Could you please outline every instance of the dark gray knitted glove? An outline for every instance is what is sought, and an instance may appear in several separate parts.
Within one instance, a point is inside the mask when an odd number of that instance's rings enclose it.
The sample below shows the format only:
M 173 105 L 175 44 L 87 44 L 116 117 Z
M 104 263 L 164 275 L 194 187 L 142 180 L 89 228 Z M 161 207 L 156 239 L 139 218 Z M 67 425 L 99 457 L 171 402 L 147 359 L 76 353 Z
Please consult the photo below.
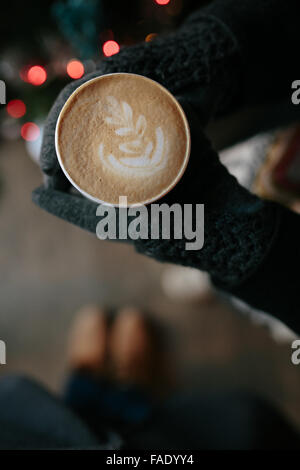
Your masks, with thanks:
M 61 172 L 56 155 L 54 141 L 55 125 L 60 111 L 66 100 L 75 89 L 87 80 L 104 73 L 123 71 L 142 74 L 159 81 L 174 93 L 184 95 L 183 107 L 187 110 L 192 132 L 192 152 L 190 162 L 184 176 L 178 185 L 164 198 L 164 202 L 197 203 L 205 203 L 205 243 L 202 251 L 185 251 L 186 240 L 160 240 L 152 241 L 139 240 L 134 243 L 139 251 L 160 260 L 198 267 L 208 271 L 217 279 L 229 284 L 234 283 L 249 274 L 257 266 L 267 248 L 274 229 L 276 219 L 275 210 L 271 204 L 262 202 L 242 188 L 220 163 L 218 157 L 201 131 L 201 127 L 212 113 L 221 113 L 233 105 L 239 94 L 239 53 L 235 40 L 227 28 L 218 20 L 211 17 L 200 16 L 197 21 L 180 29 L 176 33 L 152 42 L 125 49 L 100 65 L 99 70 L 67 86 L 59 96 L 50 113 L 46 124 L 41 156 L 41 167 L 45 175 L 45 185 L 34 191 L 33 200 L 41 207 L 51 213 L 94 233 L 99 219 L 96 215 L 96 205 L 79 195 L 75 195 L 69 192 L 69 183 Z M 184 103 L 190 101 L 197 112 L 197 117 L 188 109 Z

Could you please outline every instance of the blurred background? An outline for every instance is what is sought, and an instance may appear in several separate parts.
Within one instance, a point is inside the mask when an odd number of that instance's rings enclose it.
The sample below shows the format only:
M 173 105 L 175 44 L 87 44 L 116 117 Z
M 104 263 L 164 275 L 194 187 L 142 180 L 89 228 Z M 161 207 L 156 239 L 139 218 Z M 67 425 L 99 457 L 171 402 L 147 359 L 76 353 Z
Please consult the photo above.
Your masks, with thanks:
M 291 364 L 291 341 L 297 336 L 284 326 L 215 291 L 206 275 L 195 270 L 160 264 L 138 254 L 129 246 L 105 242 L 38 209 L 31 201 L 31 191 L 42 183 L 41 173 L 37 165 L 45 118 L 59 91 L 69 82 L 94 70 L 96 62 L 119 52 L 120 48 L 142 41 L 149 41 L 176 28 L 190 12 L 208 2 L 189 0 L 69 0 L 16 2 L 11 0 L 6 5 L 1 28 L 0 79 L 6 83 L 6 104 L 0 106 L 0 335 L 7 345 L 7 365 L 0 367 L 0 375 L 15 372 L 29 374 L 55 391 L 59 391 L 66 373 L 65 353 L 67 336 L 75 312 L 86 303 L 95 303 L 112 308 L 128 305 L 137 305 L 146 311 L 160 326 L 175 374 L 177 389 L 196 397 L 204 391 L 220 394 L 240 390 L 256 395 L 274 405 L 285 417 L 294 429 L 300 431 L 300 368 Z M 246 187 L 259 175 L 273 138 L 273 133 L 265 133 L 222 153 L 222 158 Z M 208 130 L 217 148 L 227 147 L 235 135 L 244 137 L 263 119 L 261 114 L 252 113 L 234 127 L 230 121 L 217 123 Z

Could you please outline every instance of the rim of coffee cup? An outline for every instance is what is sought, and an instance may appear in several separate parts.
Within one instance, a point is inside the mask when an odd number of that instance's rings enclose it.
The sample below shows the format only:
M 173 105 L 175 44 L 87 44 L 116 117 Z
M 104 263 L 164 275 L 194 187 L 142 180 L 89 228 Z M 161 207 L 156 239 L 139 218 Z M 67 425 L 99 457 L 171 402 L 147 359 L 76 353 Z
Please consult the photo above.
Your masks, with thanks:
M 183 108 L 177 99 L 162 85 L 156 81 L 142 75 L 123 72 L 118 72 L 114 73 L 106 74 L 88 80 L 74 90 L 63 106 L 60 112 L 56 123 L 55 134 L 55 148 L 58 161 L 63 173 L 75 189 L 88 199 L 98 204 L 103 204 L 112 207 L 122 207 L 122 205 L 105 201 L 93 196 L 81 188 L 71 177 L 65 167 L 60 154 L 58 140 L 58 132 L 61 118 L 71 99 L 83 88 L 92 82 L 94 82 L 110 76 L 123 75 L 121 76 L 128 75 L 138 77 L 153 83 L 161 89 L 175 104 L 183 120 L 187 139 L 186 149 L 183 163 L 180 170 L 170 185 L 157 195 L 145 201 L 131 204 L 129 202 L 125 207 L 138 207 L 143 205 L 147 205 L 159 200 L 171 191 L 178 183 L 182 177 L 186 169 L 189 160 L 191 148 L 191 135 L 188 120 Z M 121 194 L 118 196 L 127 196 Z

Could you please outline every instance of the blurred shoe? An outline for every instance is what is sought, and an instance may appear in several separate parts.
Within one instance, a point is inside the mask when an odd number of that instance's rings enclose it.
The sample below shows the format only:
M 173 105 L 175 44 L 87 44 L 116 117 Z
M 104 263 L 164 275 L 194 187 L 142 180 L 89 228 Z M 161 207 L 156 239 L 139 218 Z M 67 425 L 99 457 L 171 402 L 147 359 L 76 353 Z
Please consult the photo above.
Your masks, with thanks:
M 121 310 L 116 318 L 112 327 L 109 344 L 109 351 L 113 369 L 113 375 L 116 380 L 125 384 L 132 385 L 137 385 L 150 388 L 156 388 L 164 382 L 164 376 L 162 371 L 162 367 L 164 360 L 162 352 L 157 338 L 149 323 L 142 313 L 137 308 L 128 307 Z
M 80 370 L 84 370 L 96 374 L 102 373 L 106 370 L 107 366 L 108 327 L 105 312 L 96 305 L 87 305 L 80 310 L 76 316 L 70 335 L 68 353 L 68 358 L 71 369 Z

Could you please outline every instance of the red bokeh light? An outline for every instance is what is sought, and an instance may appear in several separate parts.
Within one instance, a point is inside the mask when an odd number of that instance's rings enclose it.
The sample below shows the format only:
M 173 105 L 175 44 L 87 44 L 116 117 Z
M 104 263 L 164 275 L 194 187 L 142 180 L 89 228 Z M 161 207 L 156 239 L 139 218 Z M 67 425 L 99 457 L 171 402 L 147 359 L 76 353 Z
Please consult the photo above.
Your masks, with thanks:
M 159 5 L 166 5 L 170 3 L 170 0 L 155 0 L 155 2 Z
M 103 52 L 106 57 L 109 57 L 116 54 L 120 51 L 120 47 L 119 45 L 116 41 L 110 40 L 108 41 L 106 41 L 103 45 Z
M 34 66 L 30 67 L 27 73 L 27 81 L 33 85 L 38 86 L 42 85 L 46 80 L 47 78 L 47 73 L 44 67 L 36 65 L 37 66 Z
M 21 135 L 24 140 L 29 141 L 33 141 L 37 140 L 40 134 L 40 130 L 38 126 L 34 123 L 32 122 L 28 122 L 24 124 L 23 125 L 21 129 Z
M 26 106 L 23 101 L 16 99 L 17 100 L 13 100 L 9 101 L 6 107 L 7 112 L 11 117 L 15 118 L 19 118 L 23 116 L 26 112 Z
M 82 63 L 80 61 L 76 60 L 72 60 L 68 62 L 67 67 L 67 72 L 70 77 L 74 79 L 78 79 L 82 77 L 84 73 L 84 67 Z

